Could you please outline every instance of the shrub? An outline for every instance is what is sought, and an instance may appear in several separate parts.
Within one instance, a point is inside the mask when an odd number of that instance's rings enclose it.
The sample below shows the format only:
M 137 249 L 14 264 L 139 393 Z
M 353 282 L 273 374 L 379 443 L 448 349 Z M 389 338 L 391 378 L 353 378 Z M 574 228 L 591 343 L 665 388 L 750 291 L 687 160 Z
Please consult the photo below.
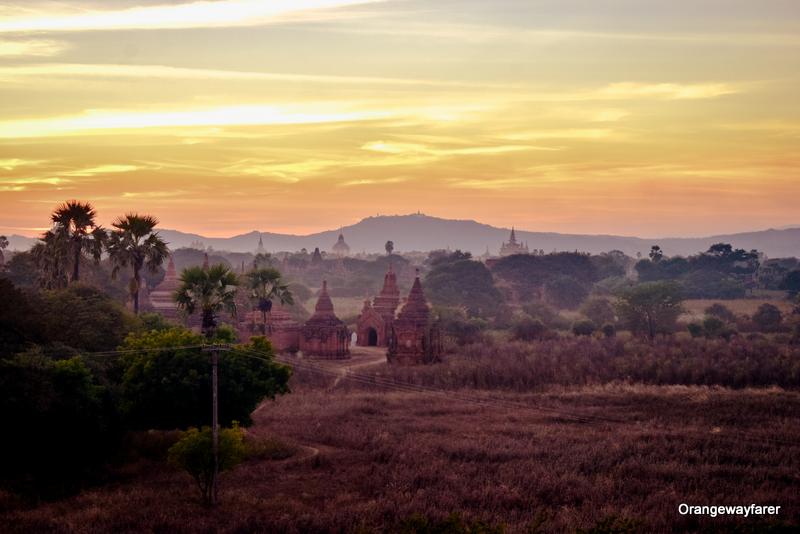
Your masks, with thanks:
M 540 320 L 544 325 L 549 326 L 556 317 L 557 313 L 553 308 L 543 301 L 539 300 L 534 300 L 523 305 L 523 311 L 532 318 Z
M 779 309 L 772 304 L 764 303 L 757 310 L 752 317 L 753 321 L 762 332 L 773 332 L 779 330 L 782 320 L 782 315 Z
M 704 333 L 707 337 L 719 337 L 725 328 L 725 323 L 719 318 L 715 316 L 707 316 L 703 321 L 702 326 Z
M 562 275 L 547 281 L 544 285 L 544 291 L 547 301 L 553 305 L 561 309 L 575 309 L 585 300 L 588 295 L 588 289 L 582 282 L 572 276 Z
M 674 331 L 677 319 L 682 312 L 682 303 L 683 299 L 679 285 L 673 282 L 646 282 L 620 293 L 617 305 L 617 309 L 620 316 L 630 329 L 637 334 L 644 334 L 652 340 L 658 334 L 670 333 Z
M 581 313 L 591 320 L 596 324 L 610 323 L 614 323 L 616 319 L 615 313 L 613 307 L 608 299 L 595 297 L 587 300 L 580 308 Z
M 715 303 L 705 309 L 705 314 L 707 315 L 716 317 L 726 322 L 735 322 L 737 318 L 733 311 L 732 311 L 726 306 L 720 303 Z
M 610 323 L 605 323 L 601 328 L 601 330 L 603 334 L 606 338 L 611 338 L 615 336 L 616 334 L 616 329 L 615 325 Z
M 702 337 L 705 332 L 702 324 L 696 322 L 692 322 L 687 325 L 687 329 L 691 336 L 694 338 Z
M 528 317 L 524 317 L 516 322 L 513 329 L 513 335 L 514 339 L 525 341 L 530 341 L 543 338 L 547 330 L 545 325 L 541 320 Z
M 588 336 L 594 333 L 596 329 L 596 325 L 592 320 L 588 319 L 583 319 L 575 322 L 572 327 L 572 332 L 577 336 Z
M 212 442 L 212 431 L 210 427 L 203 427 L 202 430 L 191 428 L 185 432 L 182 438 L 168 450 L 168 458 L 170 463 L 186 471 L 195 481 L 206 504 L 212 503 L 214 460 Z M 231 428 L 224 428 L 219 431 L 218 464 L 220 472 L 232 469 L 244 459 L 246 452 L 244 441 L 244 433 L 234 421 Z

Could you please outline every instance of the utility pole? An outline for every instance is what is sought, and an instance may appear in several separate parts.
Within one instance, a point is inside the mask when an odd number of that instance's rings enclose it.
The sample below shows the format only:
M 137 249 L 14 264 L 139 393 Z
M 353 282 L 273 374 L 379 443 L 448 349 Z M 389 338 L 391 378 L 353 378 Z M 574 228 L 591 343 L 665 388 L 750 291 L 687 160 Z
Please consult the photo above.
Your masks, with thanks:
M 218 485 L 219 463 L 219 433 L 218 410 L 218 374 L 219 352 L 231 350 L 228 345 L 211 345 L 201 349 L 205 352 L 211 352 L 212 380 L 212 443 L 213 465 L 211 496 L 211 505 L 214 506 L 218 503 Z

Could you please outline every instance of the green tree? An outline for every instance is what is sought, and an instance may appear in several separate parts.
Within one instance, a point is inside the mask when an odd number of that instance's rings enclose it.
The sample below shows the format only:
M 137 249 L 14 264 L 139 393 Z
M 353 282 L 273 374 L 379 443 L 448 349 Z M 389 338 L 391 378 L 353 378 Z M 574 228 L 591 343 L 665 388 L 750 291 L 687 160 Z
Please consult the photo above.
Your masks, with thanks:
M 5 260 L 3 251 L 8 247 L 9 241 L 5 235 L 0 235 L 0 272 L 4 269 L 5 264 Z
M 787 273 L 780 285 L 780 289 L 786 290 L 790 296 L 794 296 L 800 293 L 800 269 L 796 269 L 791 271 Z
M 393 241 L 389 240 L 385 243 L 385 250 L 387 254 L 388 255 L 392 255 L 394 249 L 394 245 Z
M 529 317 L 523 317 L 516 322 L 513 328 L 513 338 L 517 340 L 528 341 L 538 340 L 543 338 L 547 332 L 547 328 L 541 320 Z
M 199 349 L 206 338 L 185 329 L 177 328 L 130 334 L 122 345 L 121 350 L 132 351 L 122 357 L 121 409 L 130 427 L 142 429 L 167 429 L 195 427 L 210 425 L 211 387 L 211 370 L 208 354 Z M 264 337 L 253 337 L 249 344 L 238 346 L 233 350 L 222 353 L 219 362 L 219 420 L 221 426 L 230 426 L 234 420 L 246 426 L 252 423 L 251 412 L 265 399 L 289 392 L 288 381 L 291 374 L 290 368 L 275 362 L 271 345 Z
M 106 231 L 95 223 L 96 212 L 90 203 L 86 203 L 75 200 L 70 200 L 59 206 L 51 216 L 53 227 L 52 232 L 62 237 L 66 242 L 70 253 L 72 264 L 72 272 L 71 281 L 75 282 L 80 279 L 80 260 L 87 253 L 95 262 L 99 262 L 107 237 Z
M 108 245 L 108 251 L 114 265 L 112 273 L 115 277 L 121 268 L 130 266 L 132 270 L 132 276 L 129 287 L 135 315 L 139 313 L 139 296 L 141 285 L 141 270 L 145 267 L 151 272 L 155 273 L 168 256 L 169 252 L 166 244 L 155 230 L 159 222 L 155 217 L 130 213 L 115 220 L 112 224 L 114 228 L 111 233 Z
M 184 433 L 181 439 L 170 448 L 168 452 L 169 462 L 176 466 L 185 470 L 194 480 L 201 493 L 204 503 L 208 505 L 212 504 L 212 498 L 214 474 L 214 460 L 211 428 L 206 426 L 199 430 L 195 428 L 191 428 Z M 232 428 L 224 428 L 219 432 L 218 443 L 218 468 L 220 472 L 230 470 L 243 461 L 246 453 L 243 430 L 234 422 Z
M 293 296 L 288 286 L 281 277 L 281 273 L 276 269 L 272 268 L 262 268 L 247 273 L 247 281 L 250 292 L 251 299 L 256 303 L 257 307 L 262 314 L 262 318 L 264 325 L 266 325 L 267 313 L 272 309 L 273 299 L 277 300 L 282 304 L 294 305 Z
M 656 245 L 653 245 L 649 254 L 649 258 L 653 263 L 657 263 L 661 261 L 663 257 L 663 252 L 660 246 Z
M 237 276 L 229 269 L 220 263 L 207 268 L 199 267 L 190 267 L 183 270 L 180 278 L 181 284 L 175 294 L 175 300 L 179 308 L 185 310 L 189 315 L 199 312 L 202 318 L 201 328 L 203 333 L 210 338 L 214 336 L 218 315 L 221 311 L 226 311 L 232 315 L 236 316 L 236 290 L 239 282 Z
M 426 292 L 432 303 L 436 305 L 450 307 L 462 307 L 473 317 L 488 317 L 494 315 L 499 305 L 502 301 L 502 296 L 495 286 L 492 274 L 483 263 L 472 260 L 470 256 L 457 251 L 451 255 L 432 261 L 432 268 L 425 280 L 425 286 Z
M 560 275 L 548 280 L 544 285 L 544 291 L 546 300 L 551 304 L 562 309 L 575 309 L 585 300 L 589 293 L 587 286 L 577 279 L 567 275 Z
M 670 333 L 674 330 L 677 319 L 683 310 L 682 305 L 683 299 L 680 286 L 676 282 L 664 281 L 662 282 L 650 282 L 639 284 L 620 293 L 616 305 L 618 314 L 633 332 L 637 334 L 643 334 L 653 340 L 658 333 Z

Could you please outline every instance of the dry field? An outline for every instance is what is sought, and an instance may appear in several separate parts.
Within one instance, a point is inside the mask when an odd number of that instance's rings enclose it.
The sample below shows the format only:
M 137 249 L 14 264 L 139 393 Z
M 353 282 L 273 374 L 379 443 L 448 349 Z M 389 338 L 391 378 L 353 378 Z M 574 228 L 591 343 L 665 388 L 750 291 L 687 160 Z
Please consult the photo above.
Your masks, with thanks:
M 705 316 L 705 309 L 716 303 L 722 304 L 728 308 L 737 315 L 743 315 L 752 316 L 761 305 L 765 303 L 771 304 L 779 308 L 784 315 L 791 314 L 793 306 L 792 303 L 785 298 L 785 293 L 782 293 L 780 297 L 770 298 L 751 298 L 728 300 L 698 299 L 688 300 L 684 301 L 683 305 L 686 311 L 682 318 L 684 320 L 689 321 L 701 319 Z
M 203 509 L 187 476 L 155 462 L 132 467 L 125 478 L 62 501 L 0 514 L 0 522 L 8 532 L 384 532 L 414 532 L 408 525 L 416 516 L 438 521 L 457 511 L 466 522 L 479 520 L 511 532 L 572 532 L 593 527 L 603 520 L 630 528 L 614 532 L 760 532 L 769 527 L 782 532 L 800 524 L 800 393 L 773 389 L 732 390 L 706 387 L 615 385 L 557 388 L 534 394 L 462 390 L 444 394 L 369 388 L 348 378 L 312 380 L 308 373 L 299 373 L 294 393 L 259 407 L 247 439 L 258 441 L 279 439 L 295 445 L 295 455 L 284 460 L 252 459 L 223 476 L 222 505 L 214 510 Z M 686 518 L 677 514 L 678 504 L 781 504 L 779 519 Z M 373 356 L 366 355 L 356 365 L 368 367 Z

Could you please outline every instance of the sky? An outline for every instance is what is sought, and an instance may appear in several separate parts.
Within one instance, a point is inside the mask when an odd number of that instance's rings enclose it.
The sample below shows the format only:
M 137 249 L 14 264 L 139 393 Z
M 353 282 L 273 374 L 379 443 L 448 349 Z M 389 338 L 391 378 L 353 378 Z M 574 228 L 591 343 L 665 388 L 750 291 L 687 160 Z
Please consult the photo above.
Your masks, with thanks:
M 33 236 L 44 230 L 57 203 L 73 198 L 93 202 L 103 225 L 129 211 L 156 215 L 163 226 L 215 237 L 255 230 L 304 234 L 334 228 L 377 214 L 423 213 L 540 231 L 648 236 L 697 236 L 800 224 L 800 3 L 795 0 L 403 0 L 74 0 L 0 0 L 0 232 Z

